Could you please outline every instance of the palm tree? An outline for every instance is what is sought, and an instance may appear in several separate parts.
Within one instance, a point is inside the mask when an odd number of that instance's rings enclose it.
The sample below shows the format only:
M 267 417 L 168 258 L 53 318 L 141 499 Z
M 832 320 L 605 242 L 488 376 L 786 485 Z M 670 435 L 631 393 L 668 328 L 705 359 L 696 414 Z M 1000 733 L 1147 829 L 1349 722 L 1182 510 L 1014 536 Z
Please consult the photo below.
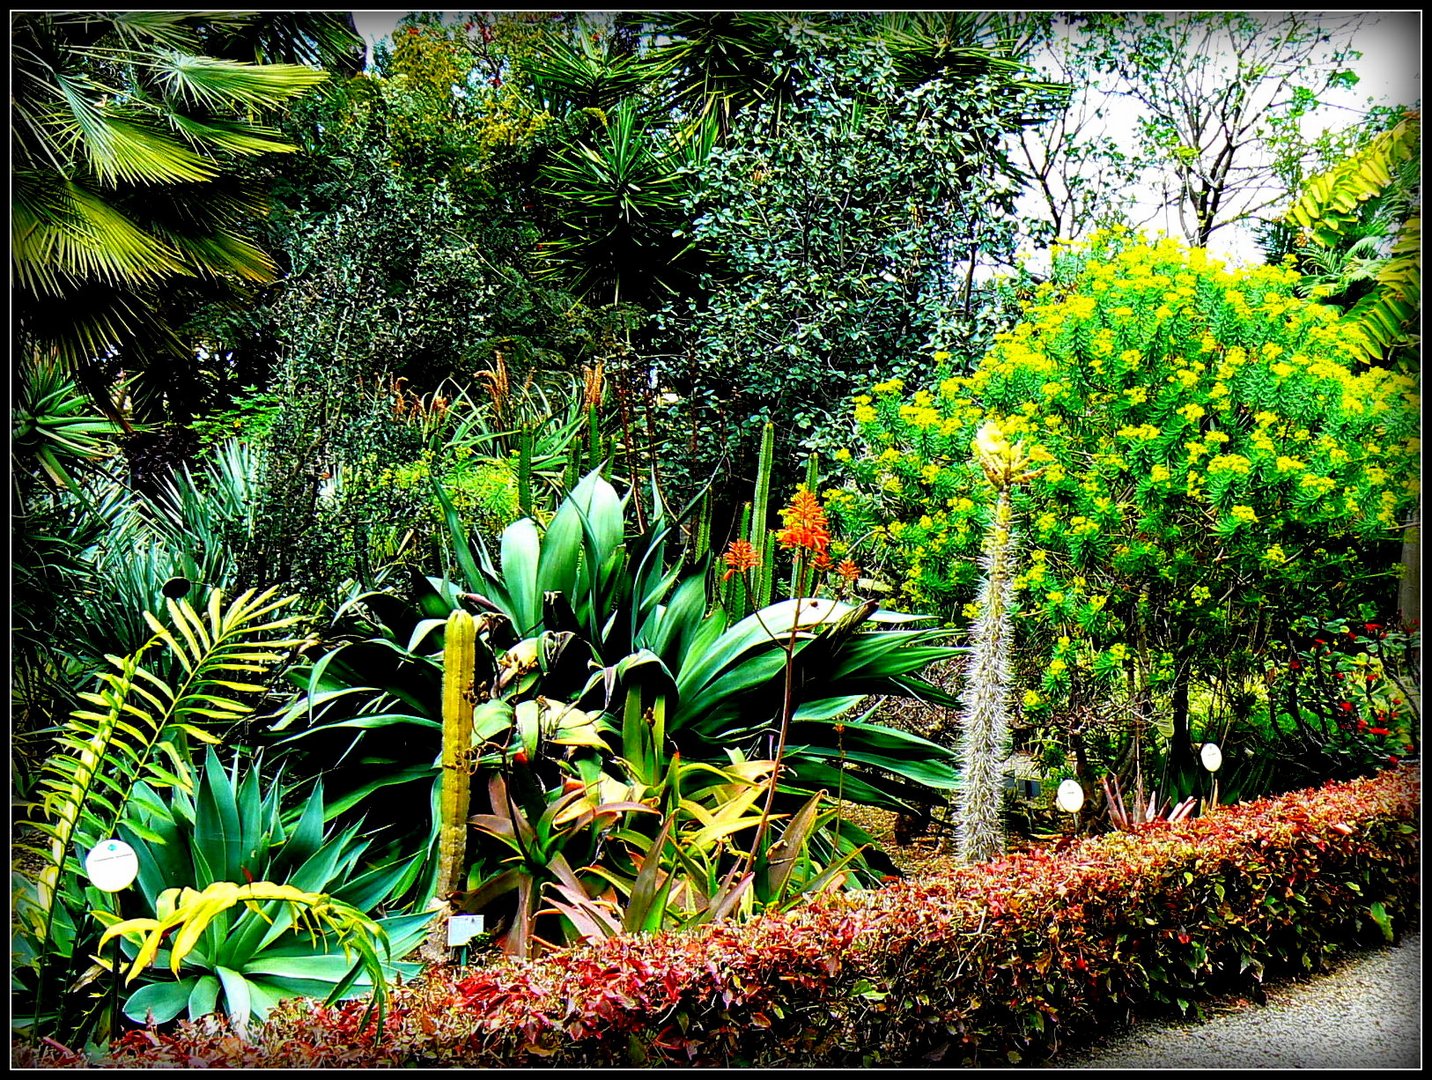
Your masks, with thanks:
M 23 359 L 52 358 L 77 372 L 92 394 L 103 389 L 93 379 L 96 363 L 126 350 L 186 352 L 160 313 L 164 295 L 183 283 L 272 281 L 275 265 L 251 238 L 254 223 L 265 211 L 264 200 L 242 171 L 257 156 L 294 150 L 261 116 L 325 80 L 326 72 L 294 64 L 246 62 L 209 55 L 202 50 L 227 42 L 245 50 L 276 47 L 244 37 L 258 18 L 252 13 L 38 11 L 12 14 L 12 261 L 16 331 Z

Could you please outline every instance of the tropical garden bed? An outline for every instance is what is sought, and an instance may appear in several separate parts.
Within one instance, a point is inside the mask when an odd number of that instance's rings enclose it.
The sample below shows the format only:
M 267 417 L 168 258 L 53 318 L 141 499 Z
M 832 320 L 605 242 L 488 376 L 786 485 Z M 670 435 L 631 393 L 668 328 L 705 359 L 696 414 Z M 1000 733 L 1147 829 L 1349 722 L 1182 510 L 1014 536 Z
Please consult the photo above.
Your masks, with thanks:
M 722 925 L 646 938 L 624 936 L 542 960 L 432 969 L 393 993 L 381 1031 L 360 1002 L 327 1007 L 299 1000 L 284 1006 L 245 1040 L 213 1021 L 183 1022 L 175 1032 L 136 1031 L 119 1041 L 108 1063 L 125 1067 L 671 1065 L 875 1065 L 1035 1063 L 1086 1041 L 1113 1020 L 1195 1012 L 1219 994 L 1257 992 L 1262 980 L 1320 969 L 1329 957 L 1362 941 L 1390 939 L 1417 922 L 1420 891 L 1419 781 L 1415 767 L 1405 766 L 1378 776 L 1216 810 L 1203 818 L 1028 851 L 993 863 L 854 894 L 829 894 L 742 926 Z M 50 1065 L 83 1064 L 83 1058 L 52 1047 L 37 1060 Z
M 1285 203 L 1261 232 L 1262 262 L 1228 266 L 1207 248 L 1226 189 L 1192 200 L 1184 240 L 1138 233 L 1101 181 L 1133 164 L 1099 140 L 1073 144 L 1068 206 L 1039 172 L 1052 220 L 1031 230 L 1015 204 L 1039 145 L 1107 76 L 1155 116 L 1137 166 L 1172 191 L 1197 188 L 1170 83 L 1213 77 L 1188 34 L 1224 35 L 1270 53 L 1220 99 L 1240 104 L 1293 76 L 1347 82 L 1331 32 L 1284 12 L 1276 30 L 1240 13 L 1080 17 L 1076 35 L 1045 17 L 964 13 L 408 15 L 368 62 L 344 13 L 33 12 L 15 16 L 17 406 L 15 411 L 12 1008 L 15 1060 L 40 1065 L 1002 1064 L 1043 1060 L 1134 1011 L 1188 1011 L 1367 938 L 1391 939 L 1418 911 L 1419 569 L 1418 112 L 1396 108 L 1310 143 L 1297 122 L 1318 98 L 1305 87 L 1261 134 Z M 1041 49 L 1068 62 L 1057 82 L 1034 72 Z

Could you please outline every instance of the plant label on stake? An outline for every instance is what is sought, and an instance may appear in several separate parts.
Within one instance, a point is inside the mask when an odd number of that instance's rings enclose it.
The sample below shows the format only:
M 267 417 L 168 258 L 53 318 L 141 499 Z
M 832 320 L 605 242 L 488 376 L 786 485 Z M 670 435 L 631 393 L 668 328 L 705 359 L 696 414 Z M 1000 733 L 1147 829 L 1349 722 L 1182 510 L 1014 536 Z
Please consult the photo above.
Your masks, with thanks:
M 450 948 L 459 947 L 464 947 L 474 938 L 484 931 L 484 917 L 480 915 L 454 915 L 449 918 L 447 926 L 447 943 Z
M 137 877 L 139 861 L 133 848 L 123 841 L 111 838 L 97 844 L 85 858 L 85 872 L 91 883 L 104 892 L 117 893 L 130 885 Z M 121 954 L 120 937 L 116 937 L 114 943 L 113 968 L 113 985 L 111 1003 L 111 1039 L 117 1038 L 120 1032 L 119 1005 Z
M 1210 801 L 1210 805 L 1216 805 L 1218 800 L 1218 781 L 1216 775 L 1222 764 L 1222 755 L 1220 747 L 1215 742 L 1205 742 L 1202 746 L 1200 752 L 1201 761 L 1204 767 L 1212 776 L 1212 789 Z
M 1071 777 L 1061 782 L 1056 794 L 1056 801 L 1059 807 L 1071 815 L 1074 829 L 1077 830 L 1077 814 L 1084 801 L 1084 792 L 1079 782 Z
M 122 840 L 110 839 L 97 844 L 85 859 L 85 872 L 92 884 L 104 892 L 115 893 L 129 886 L 138 875 L 139 861 L 133 848 Z
M 1084 799 L 1084 793 L 1078 781 L 1073 779 L 1066 779 L 1059 786 L 1056 798 L 1060 808 L 1071 814 L 1077 812 L 1082 806 Z

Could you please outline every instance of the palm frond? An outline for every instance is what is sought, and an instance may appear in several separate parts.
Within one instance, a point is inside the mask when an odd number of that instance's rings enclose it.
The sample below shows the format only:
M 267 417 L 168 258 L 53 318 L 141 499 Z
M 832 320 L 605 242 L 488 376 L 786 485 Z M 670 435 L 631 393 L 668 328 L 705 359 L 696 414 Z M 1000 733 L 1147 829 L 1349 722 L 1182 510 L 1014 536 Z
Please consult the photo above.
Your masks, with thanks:
M 308 90 L 327 79 L 327 72 L 294 64 L 257 64 L 175 52 L 156 54 L 153 70 L 159 84 L 176 99 L 186 105 L 216 111 L 235 109 L 262 109 L 277 105 Z
M 137 225 L 99 193 L 74 180 L 60 180 L 37 173 L 19 173 L 13 178 L 12 257 L 18 285 L 34 292 L 58 296 L 89 280 L 115 285 L 137 285 L 188 272 L 171 247 Z

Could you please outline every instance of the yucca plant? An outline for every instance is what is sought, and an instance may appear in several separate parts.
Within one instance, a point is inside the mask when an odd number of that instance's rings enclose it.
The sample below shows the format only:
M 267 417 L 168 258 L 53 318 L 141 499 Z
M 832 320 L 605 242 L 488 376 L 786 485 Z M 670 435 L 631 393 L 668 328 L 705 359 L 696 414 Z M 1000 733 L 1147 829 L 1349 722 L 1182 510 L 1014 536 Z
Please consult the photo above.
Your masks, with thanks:
M 12 456 L 23 469 L 33 461 L 56 488 L 64 488 L 84 500 L 84 493 L 73 473 L 117 452 L 116 439 L 126 431 L 120 423 L 97 413 L 74 379 L 54 360 L 25 363 L 19 373 L 19 393 L 12 419 Z
M 574 292 L 603 303 L 640 302 L 672 294 L 688 269 L 681 258 L 692 246 L 680 236 L 682 198 L 689 193 L 692 147 L 710 146 L 698 129 L 690 134 L 665 132 L 643 114 L 637 99 L 628 97 L 605 112 L 589 110 L 600 117 L 600 127 L 591 141 L 576 141 L 557 147 L 541 172 L 542 192 L 553 205 L 559 232 L 538 249 L 554 269 L 564 271 Z
M 240 781 L 240 757 L 235 754 L 227 773 L 210 746 L 193 796 L 178 788 L 164 796 L 141 781 L 118 834 L 136 850 L 140 863 L 137 885 L 149 915 L 122 921 L 108 912 L 106 938 L 121 933 L 131 962 L 125 983 L 143 983 L 128 996 L 122 1009 L 131 1020 L 165 1022 L 186 1011 L 193 1018 L 215 1010 L 220 1002 L 240 1030 L 253 1018 L 261 1021 L 280 999 L 300 995 L 336 999 L 368 991 L 381 1001 L 388 980 L 397 972 L 414 975 L 418 965 L 393 964 L 419 943 L 432 912 L 372 918 L 375 909 L 387 903 L 405 868 L 401 863 L 369 868 L 361 821 L 341 829 L 325 825 L 326 809 L 321 779 L 297 808 L 285 810 L 282 797 L 294 791 L 279 775 L 263 780 L 258 762 L 249 763 Z M 185 906 L 185 896 L 192 893 L 210 900 L 233 895 L 247 904 L 236 912 L 218 904 Z M 320 929 L 337 930 L 336 938 L 309 935 L 303 912 L 317 915 Z M 249 883 L 266 883 L 277 890 L 271 895 L 242 896 L 234 892 Z M 148 970 L 152 963 L 169 968 L 174 978 Z M 173 942 L 161 941 L 163 932 L 178 929 Z
M 213 590 L 202 613 L 185 601 L 168 601 L 168 624 L 146 612 L 153 636 L 129 657 L 107 657 L 112 669 L 101 673 L 99 690 L 81 695 L 86 704 L 72 713 L 42 769 L 37 788 L 39 798 L 26 824 L 48 840 L 48 845 L 18 844 L 39 863 L 17 880 L 15 951 L 16 968 L 33 971 L 31 1023 L 54 1002 L 49 974 L 53 962 L 82 958 L 86 913 L 103 900 L 83 883 L 82 861 L 97 843 L 114 835 L 141 780 L 159 789 L 193 789 L 190 741 L 219 743 L 213 729 L 242 722 L 252 714 L 254 696 L 267 691 L 256 679 L 274 671 L 303 640 L 292 635 L 302 616 L 278 614 L 296 598 L 275 598 L 275 590 L 245 593 L 225 606 L 220 590 Z

